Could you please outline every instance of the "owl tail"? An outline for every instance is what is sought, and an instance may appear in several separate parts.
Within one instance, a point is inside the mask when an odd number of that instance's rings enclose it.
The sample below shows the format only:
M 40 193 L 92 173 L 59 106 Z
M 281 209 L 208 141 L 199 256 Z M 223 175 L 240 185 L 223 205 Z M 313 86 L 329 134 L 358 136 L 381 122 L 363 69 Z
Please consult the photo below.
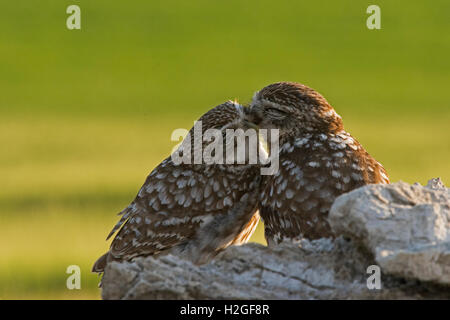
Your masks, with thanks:
M 105 267 L 106 267 L 108 255 L 110 253 L 106 253 L 100 257 L 94 264 L 92 268 L 92 272 L 96 273 L 100 273 L 104 272 Z

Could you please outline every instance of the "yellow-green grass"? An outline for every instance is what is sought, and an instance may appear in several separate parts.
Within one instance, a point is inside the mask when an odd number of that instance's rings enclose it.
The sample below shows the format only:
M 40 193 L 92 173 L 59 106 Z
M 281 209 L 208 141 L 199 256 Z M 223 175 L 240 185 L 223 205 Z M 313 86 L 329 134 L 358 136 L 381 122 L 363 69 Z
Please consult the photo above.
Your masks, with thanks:
M 105 236 L 117 220 L 116 214 L 131 201 L 151 169 L 169 153 L 176 142 L 169 141 L 172 129 L 190 126 L 193 119 L 181 118 L 166 119 L 108 118 L 25 118 L 5 117 L 0 120 L 0 143 L 10 147 L 2 151 L 0 173 L 2 180 L 2 192 L 0 196 L 1 251 L 0 270 L 0 298 L 41 298 L 83 299 L 100 297 L 97 276 L 89 272 L 95 259 L 108 248 Z M 428 178 L 441 176 L 445 182 L 450 180 L 448 141 L 450 134 L 446 126 L 450 117 L 386 119 L 381 126 L 369 118 L 343 115 L 348 129 L 387 169 L 394 181 L 400 180 L 425 183 Z M 71 291 L 66 288 L 66 267 L 73 264 L 80 265 L 82 273 L 82 289 Z M 252 240 L 264 243 L 261 225 Z

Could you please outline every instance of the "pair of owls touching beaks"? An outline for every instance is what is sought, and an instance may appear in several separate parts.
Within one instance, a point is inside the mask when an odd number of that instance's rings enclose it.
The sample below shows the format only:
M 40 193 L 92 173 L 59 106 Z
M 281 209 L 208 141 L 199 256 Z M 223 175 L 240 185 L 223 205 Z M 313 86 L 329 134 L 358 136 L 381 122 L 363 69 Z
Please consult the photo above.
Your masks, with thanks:
M 247 242 L 254 231 L 260 218 L 264 221 L 266 239 L 269 245 L 275 245 L 284 240 L 294 240 L 302 238 L 314 239 L 334 236 L 327 221 L 328 212 L 335 198 L 341 194 L 366 184 L 377 183 L 389 183 L 386 171 L 351 135 L 344 130 L 342 120 L 322 95 L 307 86 L 291 82 L 281 82 L 267 86 L 255 94 L 249 107 L 244 107 L 234 102 L 227 102 L 212 109 L 201 117 L 202 131 L 213 128 L 224 131 L 229 128 L 242 128 L 278 129 L 278 153 L 279 169 L 270 175 L 260 175 L 261 164 L 205 164 L 175 163 L 172 157 L 168 157 L 156 167 L 148 177 L 133 202 L 120 213 L 122 217 L 109 235 L 108 239 L 118 230 L 109 251 L 97 260 L 93 268 L 93 272 L 103 272 L 108 262 L 131 260 L 135 257 L 169 253 L 182 256 L 196 263 L 205 263 L 226 247 Z M 194 139 L 189 134 L 187 139 Z

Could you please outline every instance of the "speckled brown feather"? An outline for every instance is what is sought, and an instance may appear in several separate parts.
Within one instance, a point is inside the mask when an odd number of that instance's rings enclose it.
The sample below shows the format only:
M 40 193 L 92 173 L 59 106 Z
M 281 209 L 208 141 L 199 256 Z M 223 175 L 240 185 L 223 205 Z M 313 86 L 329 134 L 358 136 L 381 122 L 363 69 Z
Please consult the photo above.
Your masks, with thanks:
M 146 256 L 167 253 L 171 253 L 186 257 L 196 263 L 205 263 L 226 247 L 233 244 L 240 244 L 247 241 L 254 230 L 259 219 L 257 205 L 260 188 L 259 166 L 246 164 L 227 165 L 215 164 L 175 164 L 169 156 L 151 172 L 133 202 L 121 213 L 122 217 L 107 238 L 119 230 L 111 245 L 109 252 L 98 260 L 93 268 L 93 272 L 102 272 L 109 261 L 117 261 L 130 260 L 138 256 Z M 241 126 L 242 106 L 230 101 L 211 110 L 200 118 L 203 123 L 203 131 L 209 128 L 222 128 L 234 123 L 234 126 Z
M 315 239 L 323 237 L 334 237 L 326 217 L 335 198 L 341 194 L 366 184 L 377 183 L 390 183 L 386 172 L 380 163 L 370 156 L 352 136 L 344 130 L 341 118 L 321 95 L 312 89 L 298 83 L 276 83 L 265 88 L 256 94 L 252 102 L 252 115 L 261 128 L 280 129 L 279 171 L 274 175 L 265 177 L 263 183 L 265 187 L 260 196 L 260 214 L 265 224 L 265 235 L 269 245 L 276 244 L 286 239 L 293 240 L 302 238 Z

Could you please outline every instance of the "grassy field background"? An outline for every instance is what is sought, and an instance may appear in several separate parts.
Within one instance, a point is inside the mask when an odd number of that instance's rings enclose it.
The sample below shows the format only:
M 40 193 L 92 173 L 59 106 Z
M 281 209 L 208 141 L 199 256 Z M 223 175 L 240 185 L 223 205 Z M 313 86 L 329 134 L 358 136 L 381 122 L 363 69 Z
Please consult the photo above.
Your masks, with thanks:
M 116 214 L 132 200 L 149 172 L 168 154 L 176 143 L 169 140 L 175 128 L 189 128 L 200 115 L 223 101 L 236 98 L 241 102 L 248 102 L 255 91 L 272 82 L 290 80 L 304 83 L 320 91 L 342 116 L 346 127 L 387 169 L 393 181 L 426 182 L 429 178 L 438 176 L 450 184 L 450 34 L 450 1 L 377 1 L 382 13 L 382 30 L 370 31 L 365 27 L 367 1 L 180 1 L 152 1 L 136 0 L 131 3 L 96 0 L 65 1 L 41 0 L 38 5 L 26 0 L 3 1 L 0 11 L 0 182 L 0 299 L 99 299 L 98 277 L 90 272 L 91 265 L 108 247 L 105 237 L 117 220 Z M 66 9 L 71 3 L 81 6 L 82 30 L 68 31 L 65 25 Z M 66 289 L 66 267 L 73 264 L 80 265 L 82 272 L 82 290 Z M 259 228 L 252 241 L 263 242 L 262 228 Z

